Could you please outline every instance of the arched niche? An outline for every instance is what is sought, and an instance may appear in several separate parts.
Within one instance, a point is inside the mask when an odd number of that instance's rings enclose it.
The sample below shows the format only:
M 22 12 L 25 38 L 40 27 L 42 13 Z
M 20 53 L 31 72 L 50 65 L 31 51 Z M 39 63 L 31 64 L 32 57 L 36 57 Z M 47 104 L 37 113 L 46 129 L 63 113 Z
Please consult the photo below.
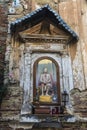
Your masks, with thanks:
M 58 64 L 53 58 L 49 57 L 45 56 L 47 57 L 42 57 L 37 59 L 34 64 L 33 69 L 33 102 L 38 104 L 39 105 L 60 105 L 61 102 L 60 97 L 60 81 L 59 66 Z

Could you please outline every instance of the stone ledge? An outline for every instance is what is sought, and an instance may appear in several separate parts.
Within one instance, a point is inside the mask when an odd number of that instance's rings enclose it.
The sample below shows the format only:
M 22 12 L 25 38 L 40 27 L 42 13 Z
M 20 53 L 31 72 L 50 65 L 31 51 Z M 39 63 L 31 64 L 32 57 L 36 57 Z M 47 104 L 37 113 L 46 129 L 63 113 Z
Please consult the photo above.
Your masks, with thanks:
M 61 130 L 87 130 L 87 121 L 86 123 L 82 122 L 70 123 L 65 123 L 67 122 L 63 123 L 62 124 L 62 128 L 58 128 L 54 127 L 52 128 L 49 126 L 46 128 L 43 127 L 45 126 L 41 127 L 36 126 L 33 124 L 25 124 L 27 123 L 24 124 L 20 123 L 17 121 L 2 121 L 4 122 L 0 122 L 0 128 L 2 128 L 2 130 L 14 130 L 12 129 L 17 130 L 45 130 L 43 129 L 47 130 L 51 129 L 49 130 L 58 130 L 56 129 Z

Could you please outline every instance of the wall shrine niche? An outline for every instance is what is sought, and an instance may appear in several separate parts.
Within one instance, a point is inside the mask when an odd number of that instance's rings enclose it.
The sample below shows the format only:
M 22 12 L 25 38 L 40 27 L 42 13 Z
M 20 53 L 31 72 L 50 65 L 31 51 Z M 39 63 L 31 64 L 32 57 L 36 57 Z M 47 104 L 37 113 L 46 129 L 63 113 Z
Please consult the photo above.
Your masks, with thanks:
M 45 6 L 37 10 L 17 21 L 12 23 L 11 25 L 11 29 L 13 40 L 15 36 L 16 41 L 14 41 L 15 46 L 17 46 L 18 50 L 20 50 L 19 67 L 19 74 L 20 80 L 19 78 L 20 86 L 24 88 L 23 104 L 21 110 L 21 114 L 23 115 L 27 114 L 50 114 L 51 109 L 55 108 L 56 106 L 58 110 L 53 114 L 58 114 L 59 110 L 59 106 L 60 108 L 62 104 L 62 99 L 61 95 L 64 90 L 66 90 L 69 94 L 69 92 L 73 87 L 73 79 L 71 63 L 71 59 L 69 53 L 68 47 L 70 43 L 70 42 L 74 41 L 75 42 L 78 38 L 74 31 L 71 30 L 68 26 L 57 13 L 51 9 L 48 5 Z M 34 110 L 33 113 L 31 108 L 32 104 L 34 106 Z M 26 119 L 24 116 L 22 119 Z

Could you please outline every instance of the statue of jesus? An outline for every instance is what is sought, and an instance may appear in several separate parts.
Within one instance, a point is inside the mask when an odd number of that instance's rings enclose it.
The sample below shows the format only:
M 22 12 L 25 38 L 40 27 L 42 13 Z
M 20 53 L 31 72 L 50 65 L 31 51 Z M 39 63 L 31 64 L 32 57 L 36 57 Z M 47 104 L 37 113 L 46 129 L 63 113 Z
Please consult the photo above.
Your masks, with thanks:
M 40 76 L 40 84 L 44 84 L 45 85 L 41 85 L 42 89 L 42 94 L 45 93 L 43 91 L 46 90 L 46 95 L 48 95 L 49 90 L 52 86 L 52 77 L 50 73 L 49 75 L 47 68 L 45 67 L 42 74 Z

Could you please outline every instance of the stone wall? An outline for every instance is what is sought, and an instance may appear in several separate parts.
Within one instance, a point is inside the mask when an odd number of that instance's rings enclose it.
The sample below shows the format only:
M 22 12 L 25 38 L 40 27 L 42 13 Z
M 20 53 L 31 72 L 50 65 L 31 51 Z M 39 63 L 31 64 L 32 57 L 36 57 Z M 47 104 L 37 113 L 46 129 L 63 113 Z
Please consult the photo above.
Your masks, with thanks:
M 74 112 L 76 115 L 77 116 L 81 119 L 79 120 L 83 120 L 86 121 L 87 119 L 86 120 L 87 114 L 87 90 L 81 92 L 81 91 L 78 90 L 80 89 L 74 89 L 71 91 L 71 95 L 72 99 L 71 97 L 72 104 L 74 108 Z
M 13 85 L 10 83 L 8 79 L 9 79 L 9 61 L 10 55 L 9 55 L 11 52 L 11 47 L 9 47 L 11 42 L 11 35 L 10 37 L 9 32 L 7 36 L 8 28 L 8 13 L 7 15 L 8 11 L 7 4 L 2 1 L 2 3 L 0 3 L 0 90 L 1 90 L 1 86 L 4 82 L 6 84 L 7 90 L 6 95 L 3 99 L 2 104 L 1 103 L 1 99 L 0 102 L 1 106 L 0 107 L 0 129 L 5 130 L 10 130 L 9 126 L 6 123 L 4 127 L 2 122 L 6 121 L 7 122 L 9 120 L 18 120 L 19 118 L 20 111 L 22 102 L 23 92 L 22 88 L 20 88 L 18 82 L 16 83 L 18 84 L 13 84 Z M 0 92 L 0 97 L 1 95 L 1 91 Z
M 23 95 L 23 91 L 22 88 L 18 87 L 20 86 L 16 84 L 14 85 L 10 85 L 8 88 L 7 94 L 6 95 L 4 99 L 3 100 L 0 111 L 1 116 L 1 120 L 19 120 L 20 113 L 21 111 L 22 102 L 23 98 L 22 100 Z
M 68 0 L 64 1 L 64 0 L 60 2 L 59 7 L 59 12 L 60 14 L 71 27 L 72 28 L 76 31 L 79 36 L 79 42 L 76 44 L 69 46 L 70 54 L 72 61 L 73 75 L 74 83 L 74 87 L 79 89 L 75 89 L 71 91 L 71 99 L 72 105 L 74 109 L 74 113 L 73 114 L 81 120 L 74 124 L 68 123 L 63 123 L 63 129 L 68 130 L 78 129 L 81 130 L 85 130 L 87 129 L 86 120 L 87 122 L 86 116 L 87 118 L 87 91 L 84 89 L 87 89 L 87 62 L 86 58 L 87 52 L 87 44 L 86 42 L 87 38 L 86 34 L 87 28 L 87 19 L 86 21 L 87 13 L 87 1 L 85 0 Z M 23 91 L 21 87 L 19 85 L 19 80 L 16 80 L 19 78 L 19 74 L 14 72 L 18 72 L 17 67 L 19 67 L 17 60 L 20 60 L 20 52 L 16 47 L 13 49 L 12 43 L 10 35 L 8 35 L 7 44 L 6 58 L 7 66 L 7 73 L 5 70 L 6 75 L 5 76 L 5 82 L 6 84 L 9 80 L 9 73 L 13 72 L 15 76 L 13 79 L 11 79 L 10 85 L 9 85 L 7 94 L 2 103 L 2 105 L 0 111 L 0 129 L 5 130 L 26 130 L 31 129 L 30 125 L 23 125 L 19 123 L 19 118 L 21 110 L 21 108 L 23 100 Z M 0 4 L 0 79 L 4 78 L 3 77 L 3 73 L 4 67 L 3 69 L 4 60 L 5 48 L 7 29 L 7 18 L 6 13 L 4 16 L 5 10 L 7 14 L 6 8 L 5 7 L 3 11 L 3 6 L 6 6 Z M 21 8 L 21 5 L 19 11 L 17 7 L 16 10 L 18 13 L 20 11 L 20 14 L 12 15 L 9 14 L 9 19 L 8 17 L 9 22 L 13 21 L 16 19 L 21 17 L 38 6 L 34 5 L 36 1 L 32 1 L 34 2 L 32 9 L 29 6 L 29 2 L 28 4 L 29 10 L 25 9 L 24 13 L 23 14 L 23 9 L 27 7 L 25 7 Z M 57 5 L 56 0 L 54 0 L 54 4 L 52 6 L 55 10 L 54 6 L 57 7 Z M 15 63 L 16 61 L 16 67 L 14 64 L 14 70 L 12 69 L 13 65 L 13 61 Z M 11 61 L 10 64 L 10 68 L 9 65 L 9 60 Z M 4 80 L 0 80 L 2 84 L 2 82 Z M 34 130 L 39 128 L 33 128 Z M 22 47 L 21 45 L 21 49 L 23 49 Z M 22 83 L 22 79 L 21 77 L 21 81 Z M 27 2 L 29 1 L 24 1 Z M 81 91 L 78 90 L 80 89 Z M 52 128 L 47 128 L 50 129 Z
M 51 128 L 47 127 L 48 128 L 41 128 L 43 127 L 40 128 L 36 127 L 32 127 L 32 128 L 28 126 L 30 125 L 26 124 L 22 124 L 12 121 L 11 123 L 10 120 L 8 124 L 8 122 L 0 122 L 0 129 L 3 130 L 45 130 L 43 129 L 48 130 L 87 130 L 87 125 L 84 121 L 84 124 L 83 122 L 71 123 L 62 123 L 62 127 L 64 128 L 59 129 L 61 128 L 53 128 L 55 127 Z
M 3 3 L 1 3 L 0 6 L 0 85 L 3 84 L 4 79 L 4 75 L 5 63 L 4 61 L 5 57 L 6 45 L 7 31 L 8 22 L 7 21 L 7 6 Z

